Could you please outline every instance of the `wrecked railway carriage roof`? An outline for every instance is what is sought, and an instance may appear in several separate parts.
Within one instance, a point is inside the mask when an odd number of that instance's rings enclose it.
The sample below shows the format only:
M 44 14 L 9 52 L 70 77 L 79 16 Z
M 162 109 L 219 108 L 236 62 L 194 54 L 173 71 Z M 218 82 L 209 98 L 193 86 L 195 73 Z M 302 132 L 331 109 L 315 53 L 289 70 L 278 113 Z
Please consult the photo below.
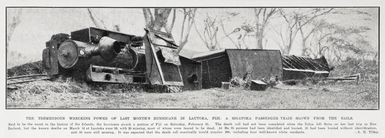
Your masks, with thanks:
M 288 56 L 283 56 L 282 59 L 283 69 L 289 70 L 308 71 L 316 71 L 328 73 L 330 70 L 330 69 L 326 60 L 324 56 L 320 57 L 322 58 L 314 59 L 306 57 L 302 57 L 291 55 L 286 55 Z
M 263 51 L 265 52 L 270 51 L 274 51 L 276 52 L 280 50 L 264 49 L 222 49 L 220 50 L 211 51 L 200 53 L 194 54 L 192 57 L 192 59 L 197 61 L 208 60 L 214 57 L 220 56 L 225 53 L 228 53 L 229 51 L 234 52 L 240 52 L 244 51 L 242 52 L 251 51 Z
M 316 71 L 321 72 L 325 72 L 325 73 L 330 71 L 330 69 L 325 57 L 321 56 L 323 57 L 317 59 L 313 59 L 308 57 L 303 57 L 291 55 L 284 55 L 286 56 L 282 56 L 282 64 L 283 68 L 287 70 L 300 71 L 309 71 L 313 72 Z M 227 51 L 236 50 L 240 50 L 240 51 L 244 50 L 249 51 L 276 51 L 278 50 L 273 50 L 249 49 L 241 49 L 243 50 L 237 49 L 224 49 L 220 50 L 212 51 L 202 53 L 194 54 L 191 58 L 197 61 L 207 60 L 212 58 L 215 57 L 220 56 Z

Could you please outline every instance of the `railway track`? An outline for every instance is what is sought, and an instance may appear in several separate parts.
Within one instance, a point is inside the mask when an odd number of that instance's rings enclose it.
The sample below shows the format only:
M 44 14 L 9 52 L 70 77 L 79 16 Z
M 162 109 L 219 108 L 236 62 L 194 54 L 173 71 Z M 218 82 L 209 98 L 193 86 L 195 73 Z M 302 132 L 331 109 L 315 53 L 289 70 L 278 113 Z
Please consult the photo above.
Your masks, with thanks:
M 16 88 L 18 84 L 26 83 L 36 81 L 43 80 L 47 80 L 51 78 L 44 74 L 34 74 L 32 75 L 21 75 L 19 76 L 7 77 L 7 88 Z

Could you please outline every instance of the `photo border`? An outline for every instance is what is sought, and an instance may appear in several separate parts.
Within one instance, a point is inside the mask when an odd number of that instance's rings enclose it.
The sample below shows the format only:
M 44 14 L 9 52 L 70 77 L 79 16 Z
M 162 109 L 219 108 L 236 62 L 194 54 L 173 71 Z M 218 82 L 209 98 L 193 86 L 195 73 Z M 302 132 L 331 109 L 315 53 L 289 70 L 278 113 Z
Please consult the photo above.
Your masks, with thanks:
M 378 96 L 377 105 L 378 103 L 377 109 L 337 109 L 339 108 L 333 109 L 294 109 L 296 108 L 290 109 L 222 109 L 200 108 L 196 109 L 186 108 L 112 108 L 108 109 L 104 108 L 11 108 L 7 107 L 7 92 L 8 94 L 7 83 L 8 79 L 5 78 L 5 110 L 371 110 L 378 111 L 381 109 L 380 105 L 381 101 L 380 97 L 380 82 L 381 78 L 380 71 L 381 73 L 380 66 L 381 53 L 380 49 L 381 23 L 380 25 L 381 18 L 380 13 L 381 15 L 381 6 L 263 6 L 259 7 L 255 6 L 223 6 L 219 7 L 213 6 L 205 6 L 193 7 L 189 6 L 185 7 L 173 7 L 175 6 L 167 7 L 144 7 L 140 6 L 136 7 L 126 7 L 104 6 L 82 6 L 78 7 L 64 6 L 5 6 L 5 44 L 6 46 L 7 40 L 7 9 L 12 8 L 376 8 L 378 11 L 378 28 L 377 32 L 378 36 L 378 62 L 377 60 L 378 66 L 378 79 L 377 88 Z M 7 76 L 7 58 L 8 51 L 7 47 L 5 47 L 5 76 Z

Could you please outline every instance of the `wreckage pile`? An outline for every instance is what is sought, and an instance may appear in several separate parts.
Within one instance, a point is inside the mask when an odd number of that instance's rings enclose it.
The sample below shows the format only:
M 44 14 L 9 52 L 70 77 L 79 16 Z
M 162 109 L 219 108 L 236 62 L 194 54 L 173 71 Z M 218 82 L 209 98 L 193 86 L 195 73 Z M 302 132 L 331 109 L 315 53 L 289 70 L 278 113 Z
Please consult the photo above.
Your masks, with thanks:
M 46 42 L 46 47 L 43 51 L 43 61 L 34 62 L 22 65 L 8 70 L 8 77 L 17 75 L 38 74 L 42 74 L 45 70 L 50 78 L 56 78 L 60 76 L 73 78 L 82 81 L 109 84 L 127 84 L 140 85 L 159 88 L 169 91 L 196 90 L 217 87 L 229 88 L 229 86 L 239 86 L 250 89 L 257 90 L 264 90 L 268 87 L 274 86 L 279 82 L 290 82 L 293 80 L 304 80 L 310 78 L 327 78 L 333 68 L 330 68 L 325 58 L 314 59 L 290 55 L 291 56 L 282 56 L 279 50 L 257 49 L 225 49 L 203 53 L 189 54 L 175 54 L 178 50 L 178 46 L 174 42 L 173 38 L 166 33 L 152 30 L 146 30 L 146 36 L 138 36 L 91 27 L 71 32 L 71 35 L 61 34 L 52 35 L 52 39 Z M 342 80 L 351 78 L 336 78 Z
M 305 80 L 312 77 L 327 77 L 330 70 L 325 58 L 314 59 L 292 56 L 283 56 L 281 59 L 279 51 L 271 50 L 247 50 L 227 49 L 216 52 L 212 52 L 209 54 L 202 54 L 195 56 L 191 59 L 180 56 L 181 65 L 180 67 L 185 89 L 198 90 L 202 88 L 221 87 L 225 88 L 234 87 L 240 87 L 255 90 L 264 90 L 269 87 L 273 87 L 279 83 L 285 82 L 289 84 L 297 84 L 291 80 Z M 8 69 L 8 77 L 17 75 L 40 74 L 44 73 L 41 61 L 38 61 L 14 67 L 15 68 Z M 248 59 L 244 62 L 242 62 L 243 59 Z M 250 56 L 254 56 L 252 61 Z M 266 62 L 267 58 L 270 62 Z

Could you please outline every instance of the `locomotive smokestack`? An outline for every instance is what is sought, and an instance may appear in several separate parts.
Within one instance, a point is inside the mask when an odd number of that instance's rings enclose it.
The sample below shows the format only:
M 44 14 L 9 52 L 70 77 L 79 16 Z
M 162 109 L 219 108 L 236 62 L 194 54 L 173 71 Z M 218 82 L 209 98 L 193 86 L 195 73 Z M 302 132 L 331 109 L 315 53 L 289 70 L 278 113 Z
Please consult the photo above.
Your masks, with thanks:
M 118 54 L 119 53 L 120 53 L 122 48 L 124 48 L 125 44 L 126 43 L 115 41 L 117 40 L 107 37 L 102 37 L 99 42 L 99 45 L 97 49 L 98 53 L 104 60 L 109 61 L 113 60 Z
M 117 41 L 111 38 L 107 37 L 102 37 L 99 42 L 99 45 L 97 46 L 85 46 L 85 49 L 80 51 L 80 55 L 83 57 L 87 57 L 96 56 L 100 55 L 104 60 L 109 61 L 113 60 L 121 51 L 124 48 L 125 44 L 125 43 Z M 78 45 L 83 45 L 86 43 L 79 43 L 78 41 Z

